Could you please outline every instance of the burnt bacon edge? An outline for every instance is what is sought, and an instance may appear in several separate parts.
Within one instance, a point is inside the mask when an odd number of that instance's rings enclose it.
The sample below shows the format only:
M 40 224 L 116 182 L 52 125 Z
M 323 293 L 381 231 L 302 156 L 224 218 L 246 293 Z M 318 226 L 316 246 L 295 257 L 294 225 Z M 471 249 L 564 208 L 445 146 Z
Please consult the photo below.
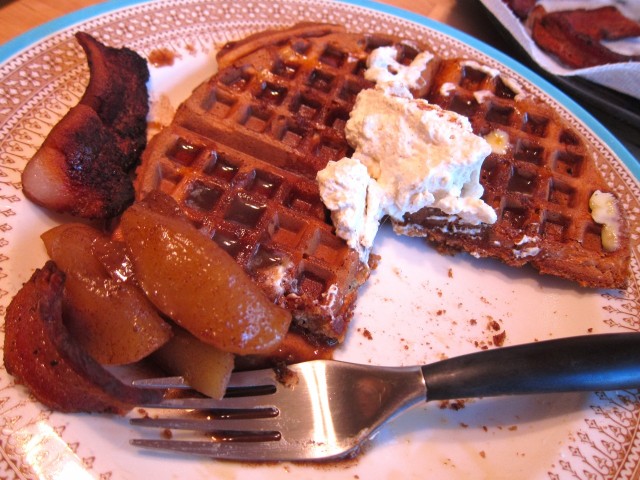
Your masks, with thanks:
M 146 61 L 135 52 L 127 48 L 118 49 L 105 46 L 87 33 L 79 32 L 75 37 L 86 53 L 90 76 L 88 85 L 82 98 L 53 128 L 39 149 L 26 166 L 22 175 L 23 189 L 26 196 L 35 203 L 52 210 L 86 218 L 110 218 L 118 215 L 133 202 L 134 194 L 131 172 L 139 162 L 141 154 L 146 145 L 146 119 L 149 109 L 147 84 L 149 73 Z
M 29 281 L 25 283 L 8 306 L 5 321 L 4 360 L 6 371 L 15 377 L 18 383 L 24 384 L 35 398 L 49 408 L 62 412 L 125 413 L 135 406 L 158 402 L 165 395 L 163 390 L 144 390 L 124 384 L 87 354 L 71 336 L 63 323 L 62 303 L 65 275 L 52 261 L 47 261 L 43 268 L 36 270 Z

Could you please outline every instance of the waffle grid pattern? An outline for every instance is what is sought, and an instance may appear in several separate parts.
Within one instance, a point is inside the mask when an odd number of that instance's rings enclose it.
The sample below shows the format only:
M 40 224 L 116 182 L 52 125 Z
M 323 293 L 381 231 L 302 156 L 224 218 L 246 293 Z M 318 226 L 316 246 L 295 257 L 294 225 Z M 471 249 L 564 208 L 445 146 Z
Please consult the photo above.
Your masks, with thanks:
M 369 50 L 392 41 L 383 37 L 349 36 L 345 46 L 345 37 L 330 34 L 320 38 L 294 37 L 224 67 L 225 56 L 220 58 L 220 73 L 198 88 L 180 108 L 172 125 L 154 138 L 145 163 L 147 167 L 139 177 L 139 197 L 154 188 L 160 188 L 175 197 L 193 223 L 231 254 L 274 300 L 292 311 L 299 326 L 327 337 L 341 339 L 353 309 L 357 288 L 369 274 L 367 268 L 335 233 L 320 197 L 315 176 L 330 160 L 337 160 L 352 153 L 344 135 L 344 127 L 358 92 L 371 85 L 363 76 Z M 403 61 L 410 62 L 417 52 L 407 45 L 401 48 Z
M 581 283 L 594 286 L 612 282 L 603 272 L 618 270 L 617 277 L 624 277 L 626 250 L 607 252 L 602 247 L 601 234 L 602 226 L 593 221 L 589 207 L 589 199 L 595 190 L 608 190 L 596 169 L 594 158 L 581 138 L 560 119 L 549 106 L 535 101 L 528 96 L 520 97 L 517 85 L 475 63 L 458 60 L 445 60 L 427 97 L 429 101 L 468 117 L 476 134 L 486 136 L 498 130 L 507 134 L 508 144 L 505 153 L 491 153 L 482 166 L 481 181 L 485 189 L 483 199 L 497 211 L 498 219 L 495 225 L 476 230 L 457 245 L 464 243 L 469 251 L 497 257 L 512 265 L 522 265 L 530 262 L 540 270 L 567 276 Z M 427 217 L 421 221 L 423 227 L 440 229 L 438 241 L 452 241 L 457 233 L 445 232 L 442 220 L 431 220 Z M 579 266 L 582 261 L 587 266 L 586 270 Z

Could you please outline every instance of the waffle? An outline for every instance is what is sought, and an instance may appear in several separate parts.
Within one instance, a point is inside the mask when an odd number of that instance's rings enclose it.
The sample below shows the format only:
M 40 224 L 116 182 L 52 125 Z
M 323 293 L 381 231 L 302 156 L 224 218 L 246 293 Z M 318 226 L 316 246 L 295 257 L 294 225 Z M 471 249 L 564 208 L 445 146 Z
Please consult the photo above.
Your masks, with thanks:
M 377 47 L 395 45 L 400 63 L 408 64 L 421 51 L 412 44 L 387 35 L 350 34 L 337 25 L 300 24 L 285 30 L 266 31 L 225 46 L 218 55 L 218 73 L 198 87 L 179 108 L 173 121 L 149 142 L 136 181 L 136 196 L 141 199 L 154 188 L 170 193 L 198 228 L 227 250 L 276 303 L 292 311 L 294 328 L 329 342 L 342 341 L 353 311 L 358 289 L 367 279 L 370 270 L 336 233 L 320 197 L 315 175 L 330 161 L 352 155 L 343 131 L 359 91 L 374 86 L 364 78 L 368 54 Z M 470 229 L 427 209 L 407 217 L 405 223 L 394 225 L 399 232 L 428 237 L 443 250 L 466 250 L 475 255 L 497 257 L 512 265 L 531 263 L 544 272 L 567 277 L 586 285 L 610 286 L 624 281 L 624 248 L 609 255 L 600 249 L 599 228 L 588 216 L 588 195 L 597 188 L 605 189 L 585 143 L 540 105 L 517 100 L 513 91 L 498 78 L 481 80 L 482 70 L 475 72 L 457 62 L 435 59 L 424 74 L 424 85 L 413 94 L 471 117 L 476 133 L 484 134 L 498 126 L 508 132 L 512 147 L 507 155 L 492 154 L 486 161 L 482 180 L 486 189 L 485 199 L 500 212 L 497 224 Z M 491 101 L 476 105 L 472 91 L 491 90 Z M 447 95 L 438 94 L 445 83 L 455 86 Z M 541 253 L 531 256 L 531 238 Z
M 143 157 L 136 188 L 138 199 L 157 187 L 173 196 L 191 220 L 236 259 L 275 302 L 292 311 L 295 326 L 314 336 L 340 342 L 353 311 L 358 288 L 367 278 L 369 269 L 335 232 L 319 195 L 316 174 L 331 160 L 337 160 L 352 152 L 344 136 L 344 127 L 358 91 L 373 85 L 362 77 L 368 54 L 377 45 L 398 43 L 392 37 L 347 35 L 342 27 L 301 23 L 287 30 L 266 31 L 223 47 L 217 58 L 219 69 L 217 74 L 197 88 L 179 108 L 172 124 L 152 139 Z M 417 52 L 407 46 L 399 46 L 409 57 Z
M 568 126 L 548 105 L 519 94 L 517 86 L 486 68 L 473 62 L 455 59 L 443 61 L 426 97 L 430 102 L 468 117 L 476 134 L 484 136 L 499 130 L 506 133 L 505 153 L 492 153 L 484 161 L 480 181 L 485 190 L 483 200 L 496 210 L 498 220 L 494 225 L 466 226 L 456 221 L 450 222 L 439 212 L 427 209 L 405 217 L 406 222 L 395 226 L 399 232 L 426 237 L 444 251 L 464 250 L 476 256 L 497 258 L 510 265 L 521 266 L 528 263 L 541 272 L 567 278 L 587 287 L 622 288 L 627 284 L 630 251 L 628 228 L 620 211 L 619 246 L 612 251 L 605 251 L 601 237 L 602 226 L 594 222 L 589 205 L 590 196 L 597 190 L 608 191 L 594 161 L 595 155 L 584 139 Z

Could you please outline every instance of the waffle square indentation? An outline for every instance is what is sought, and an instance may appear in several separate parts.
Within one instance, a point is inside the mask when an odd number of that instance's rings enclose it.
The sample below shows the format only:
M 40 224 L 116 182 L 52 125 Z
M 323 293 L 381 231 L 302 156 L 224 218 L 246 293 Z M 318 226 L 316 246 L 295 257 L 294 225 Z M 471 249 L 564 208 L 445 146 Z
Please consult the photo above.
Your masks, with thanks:
M 531 195 L 534 191 L 536 187 L 536 175 L 532 173 L 519 169 L 515 169 L 509 181 L 508 186 L 508 190 L 512 192 L 516 192 Z
M 212 161 L 205 167 L 204 172 L 207 175 L 217 178 L 226 182 L 231 182 L 239 170 L 239 166 L 234 162 L 223 155 L 218 153 L 214 155 Z
M 236 259 L 240 253 L 242 249 L 242 243 L 233 235 L 223 231 L 217 230 L 213 236 L 213 240 L 224 250 L 231 256 Z
M 274 135 L 276 139 L 289 146 L 295 148 L 299 146 L 307 135 L 307 131 L 302 127 L 290 121 L 286 121 L 284 122 L 274 122 Z M 275 124 L 278 123 L 277 126 Z
M 342 100 L 349 102 L 354 102 L 357 95 L 363 88 L 363 83 L 347 79 L 340 91 L 339 96 Z
M 575 206 L 575 200 L 576 190 L 568 184 L 557 180 L 552 180 L 550 185 L 549 196 L 549 202 L 562 206 L 571 207 Z
M 211 211 L 215 206 L 221 197 L 223 192 L 218 188 L 214 186 L 208 185 L 198 180 L 191 182 L 187 188 L 185 200 L 185 204 L 189 207 L 204 211 Z
M 584 156 L 565 151 L 560 151 L 556 153 L 553 165 L 553 170 L 562 174 L 574 177 L 578 177 L 581 173 L 582 165 L 584 161 Z
M 497 104 L 492 104 L 489 109 L 486 116 L 487 121 L 509 126 L 513 124 L 512 116 L 513 116 L 515 111 L 513 107 L 499 105 Z
M 317 300 L 325 292 L 328 286 L 327 283 L 327 272 L 325 272 L 312 266 L 307 266 L 298 277 L 298 288 L 301 294 L 306 295 Z
M 160 166 L 158 175 L 157 175 L 155 188 L 170 194 L 173 193 L 177 185 L 183 178 L 183 174 L 172 164 L 164 164 Z
M 322 104 L 318 101 L 304 94 L 300 94 L 294 99 L 290 106 L 290 110 L 298 116 L 310 120 L 315 120 L 322 108 Z
M 329 127 L 335 130 L 340 131 L 344 131 L 346 124 L 349 119 L 349 113 L 346 109 L 340 108 L 335 108 L 330 110 L 326 118 L 325 123 Z
M 324 206 L 318 194 L 305 191 L 294 187 L 289 193 L 285 201 L 285 206 L 308 215 L 312 215 L 323 220 L 324 220 Z
M 602 228 L 600 225 L 594 224 L 588 224 L 585 229 L 583 233 L 583 237 L 582 242 L 583 247 L 589 250 L 599 253 L 603 251 L 602 242 L 602 233 L 601 235 Z
M 167 153 L 168 158 L 182 165 L 189 166 L 198 158 L 205 149 L 202 145 L 196 145 L 181 137 L 176 140 L 176 141 L 169 149 Z
M 456 94 L 455 93 L 452 99 L 448 108 L 449 109 L 461 115 L 468 117 L 474 116 L 479 107 L 478 103 L 473 97 Z
M 361 59 L 359 60 L 358 60 L 353 68 L 352 73 L 355 76 L 362 78 L 364 78 L 365 73 L 368 68 L 367 62 L 366 59 Z
M 255 106 L 248 106 L 240 116 L 238 121 L 247 128 L 256 132 L 263 132 L 266 128 L 268 122 L 272 114 L 267 109 Z
M 327 94 L 332 88 L 335 80 L 335 76 L 327 72 L 323 71 L 319 69 L 314 69 L 309 76 L 307 80 L 307 85 L 312 88 L 319 90 Z
M 502 219 L 514 228 L 518 229 L 522 229 L 527 219 L 527 211 L 526 209 L 516 205 L 506 205 L 502 213 Z
M 287 255 L 272 248 L 266 247 L 264 244 L 260 244 L 256 253 L 251 260 L 250 268 L 255 272 L 262 269 L 266 269 L 285 264 L 287 259 Z
M 344 241 L 324 230 L 318 230 L 313 234 L 305 253 L 306 255 L 320 259 L 330 264 L 335 264 L 347 247 Z
M 405 43 L 401 43 L 396 46 L 397 50 L 398 48 L 397 61 L 404 65 L 409 65 L 416 57 L 420 52 L 420 51 L 413 46 L 409 44 Z
M 277 59 L 272 66 L 271 71 L 276 75 L 283 78 L 290 79 L 294 78 L 296 74 L 299 69 L 299 65 L 292 62 L 287 62 Z
M 245 90 L 249 84 L 253 76 L 244 68 L 227 68 L 219 75 L 219 81 L 231 89 L 239 92 Z
M 286 87 L 282 86 L 269 82 L 264 82 L 261 86 L 261 90 L 257 97 L 269 104 L 276 105 L 276 106 L 282 104 L 287 95 L 288 91 Z
M 332 45 L 328 45 L 320 56 L 319 61 L 324 64 L 328 65 L 335 68 L 341 68 L 348 56 L 344 51 L 339 50 L 336 46 Z
M 291 44 L 291 48 L 297 53 L 301 55 L 306 55 L 309 51 L 311 47 L 311 42 L 303 38 L 295 38 Z
M 563 215 L 556 212 L 547 212 L 542 227 L 542 232 L 546 237 L 549 240 L 560 242 L 564 240 L 566 232 L 570 224 L 570 219 Z
M 224 215 L 224 219 L 248 228 L 252 229 L 256 228 L 267 209 L 265 204 L 245 195 L 237 195 L 230 203 Z
M 541 165 L 543 163 L 544 153 L 544 148 L 540 145 L 523 140 L 519 140 L 516 145 L 514 153 L 514 159 L 524 161 L 537 165 Z
M 546 137 L 547 133 L 547 129 L 549 124 L 549 119 L 547 118 L 531 114 L 532 113 L 526 113 L 523 121 L 522 130 L 527 133 L 540 137 Z
M 281 212 L 279 212 L 275 220 L 272 236 L 273 241 L 284 246 L 295 247 L 299 242 L 305 227 L 305 223 L 301 220 L 291 215 Z
M 501 77 L 497 77 L 495 84 L 495 89 L 494 94 L 499 98 L 510 100 L 513 100 L 517 94 L 512 88 L 505 84 Z
M 346 149 L 344 144 L 335 141 L 327 137 L 322 136 L 314 151 L 315 156 L 327 161 L 336 161 L 344 157 L 346 153 Z
M 260 170 L 256 170 L 252 173 L 252 177 L 245 189 L 250 192 L 263 196 L 267 198 L 271 198 L 275 196 L 283 182 L 283 178 L 274 174 Z
M 366 40 L 365 51 L 369 53 L 374 50 L 381 47 L 390 46 L 393 42 L 389 38 L 373 34 L 367 37 Z
M 580 138 L 571 130 L 566 129 L 561 132 L 559 140 L 562 144 L 575 146 L 580 145 Z
M 217 89 L 213 89 L 206 97 L 201 104 L 202 109 L 219 118 L 226 118 L 236 102 L 235 98 Z
M 464 66 L 462 69 L 462 75 L 460 81 L 460 85 L 461 87 L 471 91 L 475 91 L 481 89 L 487 77 L 486 73 L 470 66 Z

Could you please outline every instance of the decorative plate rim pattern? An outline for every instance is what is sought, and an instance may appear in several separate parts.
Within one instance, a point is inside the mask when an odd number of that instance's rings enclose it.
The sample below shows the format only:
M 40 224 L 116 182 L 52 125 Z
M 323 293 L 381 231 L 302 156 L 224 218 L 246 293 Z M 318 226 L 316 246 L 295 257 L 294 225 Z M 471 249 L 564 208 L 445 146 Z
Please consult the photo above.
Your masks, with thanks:
M 237 33 L 289 22 L 269 18 L 274 8 L 307 10 L 310 17 L 317 18 L 335 7 L 348 17 L 366 17 L 397 29 L 408 29 L 442 41 L 443 48 L 480 55 L 481 60 L 520 80 L 527 90 L 550 101 L 598 150 L 604 178 L 616 188 L 635 221 L 640 212 L 639 166 L 620 143 L 584 110 L 545 81 L 499 52 L 456 30 L 420 16 L 390 6 L 364 1 L 345 2 L 297 0 L 283 0 L 276 2 L 235 2 L 230 6 L 224 2 L 214 4 L 200 0 L 161 0 L 154 2 L 123 0 L 92 7 L 55 21 L 20 37 L 0 48 L 0 187 L 0 196 L 4 203 L 0 208 L 0 260 L 9 263 L 18 219 L 24 217 L 29 207 L 19 192 L 19 172 L 34 147 L 39 144 L 48 130 L 82 94 L 86 70 L 83 57 L 70 35 L 79 28 L 103 32 L 105 41 L 114 40 L 147 53 L 158 45 L 171 43 L 178 51 L 193 39 L 201 50 L 210 49 L 226 37 L 204 32 L 201 25 L 189 24 L 188 19 L 167 11 L 170 6 L 183 15 L 182 8 L 210 5 L 227 5 L 228 9 L 243 7 L 258 15 L 249 21 L 240 19 L 228 20 Z M 0 449 L 3 455 L 0 467 L 18 479 L 42 475 L 26 460 L 26 445 L 41 450 L 39 465 L 53 471 L 67 461 L 71 453 L 78 465 L 104 478 L 110 478 L 116 473 L 98 460 L 100 455 L 84 449 L 73 433 L 73 416 L 67 417 L 47 411 L 22 394 L 14 399 L 13 382 L 5 375 L 0 380 L 3 430 L 0 436 Z M 637 459 L 640 455 L 640 399 L 637 392 L 618 392 L 618 394 L 600 394 L 591 407 L 603 420 L 595 423 L 586 418 L 587 429 L 577 431 L 568 449 L 575 458 L 571 460 L 560 459 L 548 472 L 548 478 L 637 478 Z M 640 231 L 635 227 L 636 241 L 632 265 L 634 283 L 628 291 L 606 294 L 612 328 L 640 330 L 639 268 L 637 241 Z M 0 263 L 0 310 L 2 315 L 17 281 L 11 269 Z M 24 69 L 38 55 L 52 55 L 52 51 L 57 57 L 49 60 L 54 72 L 39 71 L 41 77 L 26 76 Z M 173 20 L 185 22 L 173 32 L 163 32 L 160 17 L 154 17 L 154 11 L 174 15 Z M 135 38 L 123 21 L 132 18 L 147 24 L 135 28 L 149 28 L 150 36 Z M 609 444 L 597 445 L 602 430 L 613 432 Z M 20 89 L 29 87 L 39 90 L 20 99 Z M 40 429 L 50 426 L 55 435 L 44 435 Z M 59 438 L 69 439 L 67 444 L 60 445 Z

